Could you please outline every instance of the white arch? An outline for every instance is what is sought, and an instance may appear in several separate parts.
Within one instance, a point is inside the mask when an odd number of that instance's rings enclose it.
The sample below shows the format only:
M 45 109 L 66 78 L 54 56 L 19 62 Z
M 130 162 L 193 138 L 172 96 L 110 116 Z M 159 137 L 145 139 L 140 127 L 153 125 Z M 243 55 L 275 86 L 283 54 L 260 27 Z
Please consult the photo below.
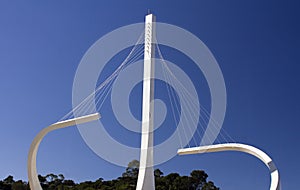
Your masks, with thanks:
M 44 137 L 46 135 L 51 131 L 67 127 L 77 125 L 75 124 L 80 124 L 88 122 L 99 119 L 100 117 L 99 113 L 96 113 L 92 114 L 63 121 L 58 122 L 51 125 L 47 127 L 40 131 L 31 144 L 28 156 L 28 164 L 27 162 L 28 170 L 28 177 L 30 188 L 32 190 L 42 190 L 38 177 L 36 165 L 36 160 L 38 148 L 40 143 Z
M 270 190 L 280 190 L 280 184 L 279 173 L 275 165 L 269 156 L 265 153 L 259 149 L 255 147 L 249 145 L 237 143 L 228 143 L 224 144 L 210 145 L 197 147 L 180 149 L 178 150 L 178 154 L 181 155 L 198 154 L 212 152 L 231 151 L 235 151 L 244 152 L 252 155 L 258 158 L 269 168 L 271 175 L 271 181 Z

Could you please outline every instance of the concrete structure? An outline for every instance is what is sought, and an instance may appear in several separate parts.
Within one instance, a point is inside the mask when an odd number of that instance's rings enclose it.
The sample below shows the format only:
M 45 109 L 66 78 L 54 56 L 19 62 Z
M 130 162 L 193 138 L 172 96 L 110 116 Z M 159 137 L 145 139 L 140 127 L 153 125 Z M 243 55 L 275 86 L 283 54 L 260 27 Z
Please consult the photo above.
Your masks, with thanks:
M 154 190 L 155 188 L 154 176 L 153 165 L 153 129 L 154 103 L 152 102 L 154 98 L 154 69 L 155 64 L 154 60 L 155 56 L 155 47 L 153 43 L 155 42 L 155 16 L 152 14 L 148 14 L 145 19 L 145 34 L 144 57 L 144 70 L 143 87 L 142 120 L 141 148 L 140 153 L 140 163 L 138 179 L 136 190 Z
M 235 151 L 244 152 L 252 155 L 258 158 L 269 168 L 271 175 L 271 181 L 270 190 L 280 190 L 280 184 L 279 173 L 275 165 L 269 156 L 265 153 L 259 149 L 252 146 L 243 144 L 235 143 L 225 143 L 227 144 L 222 144 L 203 146 L 190 148 L 180 149 L 178 150 L 178 154 L 181 155 L 197 154 L 213 152 L 230 151 Z
M 30 147 L 29 153 L 28 156 L 28 161 L 27 165 L 28 169 L 28 177 L 30 188 L 32 190 L 42 190 L 42 188 L 39 181 L 38 176 L 36 165 L 36 159 L 39 145 L 43 138 L 50 132 L 58 129 L 65 128 L 71 126 L 75 126 L 78 124 L 86 123 L 95 120 L 99 119 L 100 117 L 99 113 L 94 113 L 96 114 L 93 114 L 76 118 L 58 122 L 51 125 L 45 128 L 41 131 L 38 134 L 34 139 Z

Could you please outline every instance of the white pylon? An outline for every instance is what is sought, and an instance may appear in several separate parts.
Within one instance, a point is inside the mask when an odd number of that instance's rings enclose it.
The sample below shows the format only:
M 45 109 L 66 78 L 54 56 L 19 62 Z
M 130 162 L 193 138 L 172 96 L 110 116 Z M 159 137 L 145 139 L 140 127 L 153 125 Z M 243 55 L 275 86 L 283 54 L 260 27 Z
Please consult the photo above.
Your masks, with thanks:
M 142 126 L 140 158 L 140 163 L 138 179 L 136 190 L 154 190 L 155 188 L 154 174 L 153 165 L 153 125 L 154 117 L 153 119 L 154 105 L 153 101 L 154 97 L 154 83 L 155 49 L 154 43 L 155 31 L 155 17 L 152 13 L 145 16 L 145 34 L 144 57 L 144 66 L 143 89 L 142 117 Z

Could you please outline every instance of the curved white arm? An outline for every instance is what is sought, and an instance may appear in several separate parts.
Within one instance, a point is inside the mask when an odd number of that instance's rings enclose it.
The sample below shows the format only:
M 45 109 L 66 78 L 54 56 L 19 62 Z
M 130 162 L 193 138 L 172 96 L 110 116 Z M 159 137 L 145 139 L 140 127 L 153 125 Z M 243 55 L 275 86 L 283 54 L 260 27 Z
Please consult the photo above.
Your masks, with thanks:
M 54 130 L 63 128 L 76 125 L 76 124 L 80 124 L 88 122 L 99 119 L 100 117 L 99 113 L 94 113 L 96 114 L 91 114 L 89 115 L 76 118 L 58 122 L 51 125 L 45 128 L 41 131 L 38 134 L 34 139 L 30 147 L 29 153 L 28 156 L 28 164 L 27 162 L 28 168 L 28 177 L 30 188 L 32 190 L 42 190 L 38 177 L 36 165 L 36 160 L 38 148 L 40 143 L 44 137 L 45 135 Z
M 244 152 L 252 155 L 258 158 L 262 161 L 263 161 L 265 165 L 269 168 L 271 175 L 271 181 L 270 190 L 280 190 L 280 184 L 279 173 L 275 165 L 269 156 L 265 153 L 259 149 L 255 147 L 249 145 L 237 143 L 228 143 L 224 144 L 221 144 L 204 146 L 189 148 L 179 149 L 178 152 L 179 155 L 197 154 L 204 153 L 212 152 L 231 151 L 235 151 Z

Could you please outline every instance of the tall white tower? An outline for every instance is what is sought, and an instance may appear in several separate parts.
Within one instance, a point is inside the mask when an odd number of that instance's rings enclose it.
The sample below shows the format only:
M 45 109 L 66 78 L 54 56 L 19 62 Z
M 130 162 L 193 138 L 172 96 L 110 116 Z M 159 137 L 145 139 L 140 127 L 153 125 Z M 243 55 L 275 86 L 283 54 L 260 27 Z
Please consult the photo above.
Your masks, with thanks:
M 153 165 L 153 136 L 154 132 L 153 129 L 154 113 L 154 104 L 152 100 L 154 99 L 154 84 L 155 48 L 154 44 L 155 30 L 155 16 L 152 14 L 148 14 L 145 18 L 145 33 L 144 56 L 144 66 L 143 89 L 142 117 L 142 127 L 141 142 L 140 163 L 138 179 L 136 190 L 154 190 L 155 188 L 154 174 Z

